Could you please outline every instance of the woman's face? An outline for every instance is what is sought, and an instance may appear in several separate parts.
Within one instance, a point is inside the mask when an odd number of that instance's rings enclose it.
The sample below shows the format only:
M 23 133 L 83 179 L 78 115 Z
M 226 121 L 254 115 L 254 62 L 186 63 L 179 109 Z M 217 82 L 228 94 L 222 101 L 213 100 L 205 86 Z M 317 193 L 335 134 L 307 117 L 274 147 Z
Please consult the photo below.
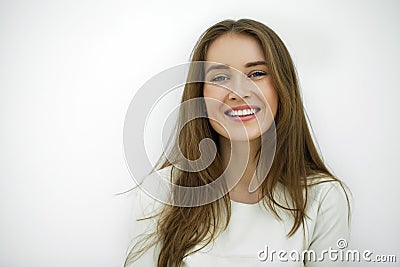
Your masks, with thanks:
M 205 72 L 205 81 L 203 91 L 205 99 L 208 117 L 213 128 L 218 134 L 230 139 L 240 141 L 253 140 L 261 136 L 271 125 L 275 117 L 278 106 L 278 95 L 273 85 L 272 78 L 266 65 L 266 60 L 261 46 L 257 40 L 249 35 L 228 33 L 221 36 L 212 42 L 207 51 L 206 56 L 206 61 L 217 63 L 206 63 Z

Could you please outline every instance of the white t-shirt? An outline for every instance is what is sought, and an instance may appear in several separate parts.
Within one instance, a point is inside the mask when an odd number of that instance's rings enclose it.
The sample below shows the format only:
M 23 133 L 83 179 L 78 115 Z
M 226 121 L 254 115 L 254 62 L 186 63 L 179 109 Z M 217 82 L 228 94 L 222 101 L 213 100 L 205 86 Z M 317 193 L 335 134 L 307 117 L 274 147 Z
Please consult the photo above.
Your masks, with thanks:
M 229 267 L 244 266 L 325 266 L 329 265 L 336 266 L 344 266 L 345 262 L 341 260 L 341 255 L 346 249 L 345 247 L 349 237 L 348 206 L 347 200 L 343 189 L 337 182 L 325 182 L 309 188 L 309 195 L 306 210 L 307 215 L 304 230 L 302 226 L 290 237 L 286 237 L 293 225 L 293 218 L 289 213 L 282 210 L 278 211 L 282 219 L 280 220 L 260 202 L 255 204 L 248 204 L 231 201 L 231 218 L 227 229 L 218 235 L 214 242 L 201 250 L 184 258 L 184 267 L 225 266 Z M 145 194 L 142 190 L 137 190 L 135 204 L 137 218 L 142 218 L 152 214 L 163 205 Z M 157 247 L 152 247 L 136 261 L 129 265 L 143 267 L 157 266 L 158 252 Z M 135 235 L 154 229 L 157 219 L 149 219 L 143 221 L 135 222 Z M 158 172 L 169 180 L 170 167 Z

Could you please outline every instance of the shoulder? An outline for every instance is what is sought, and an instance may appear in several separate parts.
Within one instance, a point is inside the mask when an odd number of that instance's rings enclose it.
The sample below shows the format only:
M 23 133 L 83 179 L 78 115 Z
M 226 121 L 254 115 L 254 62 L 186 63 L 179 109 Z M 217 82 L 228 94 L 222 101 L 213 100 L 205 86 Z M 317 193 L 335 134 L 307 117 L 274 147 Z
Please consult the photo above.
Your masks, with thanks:
M 344 208 L 349 206 L 349 190 L 342 181 L 329 177 L 318 177 L 314 176 L 308 178 L 308 184 L 307 189 L 308 193 L 307 197 L 310 202 L 318 205 L 318 211 L 320 211 L 321 207 L 330 208 L 337 208 L 341 207 Z
M 318 210 L 319 212 L 322 207 L 326 207 L 335 205 L 335 207 L 344 206 L 348 207 L 348 200 L 349 192 L 343 182 L 334 178 L 320 175 L 320 176 L 315 175 L 307 177 L 307 186 L 303 188 L 303 193 L 306 200 L 306 212 L 316 213 Z M 279 204 L 290 208 L 294 208 L 290 192 L 288 190 L 283 184 L 279 183 L 274 190 L 274 196 Z
M 329 177 L 311 177 L 309 180 L 309 184 L 307 188 L 307 210 L 314 219 L 315 224 L 323 224 L 323 225 L 335 223 L 348 224 L 350 223 L 350 199 L 349 197 L 350 193 L 348 189 L 342 181 Z
M 307 216 L 309 216 L 307 220 L 309 228 L 309 249 L 312 249 L 316 251 L 321 251 L 330 247 L 336 248 L 338 240 L 348 240 L 350 231 L 350 210 L 349 191 L 342 181 L 326 177 L 320 178 L 313 178 L 308 188 Z
M 131 235 L 132 235 L 132 239 L 127 257 L 129 259 L 127 262 L 127 266 L 155 266 L 157 262 L 157 256 L 159 252 L 154 244 L 155 236 L 153 235 L 157 230 L 157 225 L 160 213 L 165 205 L 158 198 L 157 194 L 150 188 L 163 180 L 169 180 L 172 167 L 167 167 L 160 170 L 153 171 L 142 179 L 140 184 L 137 184 L 135 188 L 132 191 L 133 219 Z M 140 252 L 143 248 L 144 250 Z

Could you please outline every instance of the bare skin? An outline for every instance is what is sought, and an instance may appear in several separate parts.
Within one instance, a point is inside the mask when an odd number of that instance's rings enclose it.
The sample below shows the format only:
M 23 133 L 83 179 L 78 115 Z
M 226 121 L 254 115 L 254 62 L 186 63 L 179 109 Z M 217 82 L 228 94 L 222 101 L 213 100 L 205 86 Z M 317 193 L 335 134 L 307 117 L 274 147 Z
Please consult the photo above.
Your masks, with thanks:
M 250 143 L 238 141 L 233 141 L 232 145 L 229 140 L 221 136 L 219 137 L 220 144 L 220 150 L 222 155 L 223 165 L 225 169 L 227 167 L 229 160 L 232 167 L 226 170 L 226 177 L 233 177 L 234 180 L 238 180 L 235 176 L 239 173 L 241 173 L 243 169 L 245 170 L 239 181 L 232 189 L 229 193 L 230 199 L 236 202 L 251 204 L 259 202 L 262 197 L 261 195 L 260 188 L 253 192 L 249 192 L 249 185 L 252 179 L 256 169 L 258 158 L 256 155 L 258 149 L 260 145 L 259 143 L 259 139 L 253 140 Z M 248 153 L 233 154 L 231 158 L 231 145 L 234 146 L 241 150 L 246 151 L 249 149 Z M 246 166 L 243 164 L 247 162 Z

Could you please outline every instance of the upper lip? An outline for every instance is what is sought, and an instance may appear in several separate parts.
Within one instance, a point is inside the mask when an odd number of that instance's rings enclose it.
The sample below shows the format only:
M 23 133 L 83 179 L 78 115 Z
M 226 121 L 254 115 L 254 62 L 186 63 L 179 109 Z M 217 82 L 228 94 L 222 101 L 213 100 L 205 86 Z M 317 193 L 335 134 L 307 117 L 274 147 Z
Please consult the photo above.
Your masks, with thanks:
M 238 105 L 240 106 L 235 106 L 231 107 L 224 112 L 226 114 L 233 110 L 240 110 L 253 109 L 257 111 L 261 110 L 260 109 L 258 106 L 252 105 Z

